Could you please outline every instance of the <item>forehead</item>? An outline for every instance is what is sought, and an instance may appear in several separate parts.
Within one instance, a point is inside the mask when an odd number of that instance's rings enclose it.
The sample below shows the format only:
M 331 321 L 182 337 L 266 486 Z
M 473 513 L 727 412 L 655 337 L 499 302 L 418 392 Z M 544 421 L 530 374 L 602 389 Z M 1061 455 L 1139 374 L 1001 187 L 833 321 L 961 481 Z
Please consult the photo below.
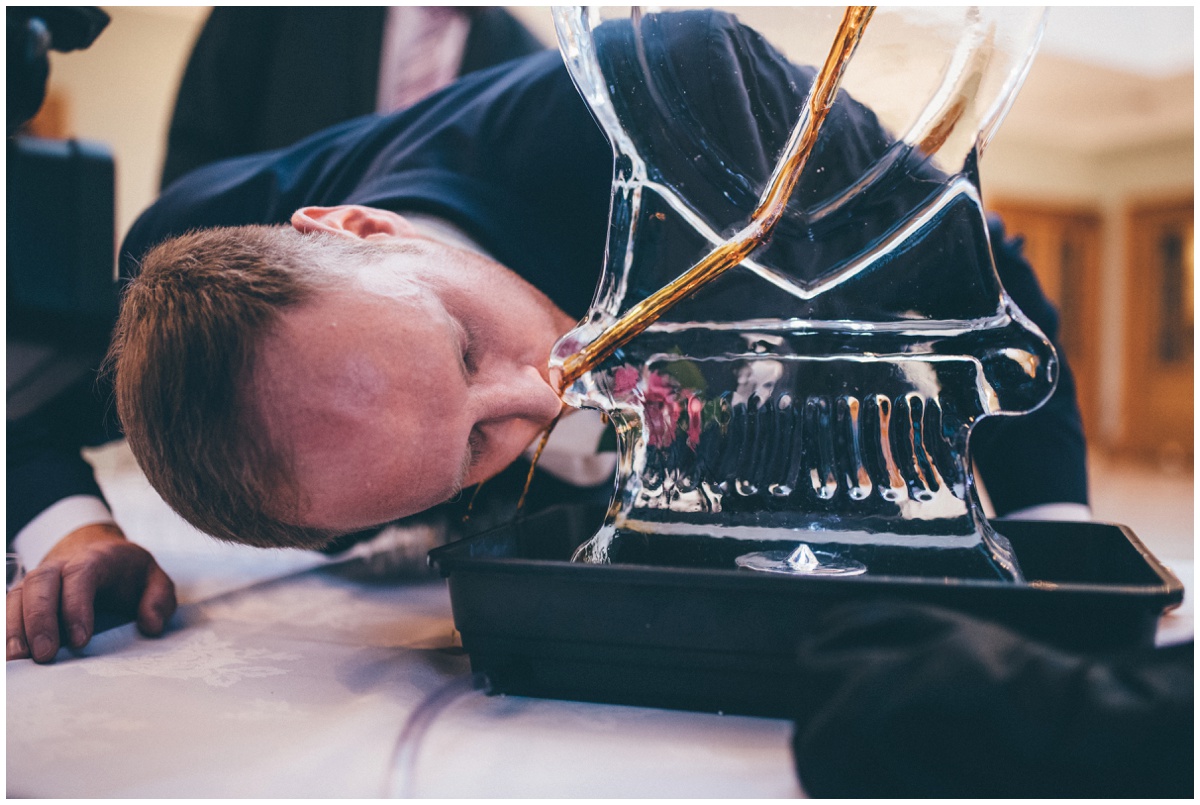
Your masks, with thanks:
M 437 361 L 456 345 L 457 326 L 431 289 L 411 284 L 394 293 L 380 294 L 357 287 L 320 291 L 306 303 L 285 310 L 256 351 L 255 371 L 269 374 L 277 382 L 290 381 L 310 385 L 321 379 L 348 384 L 353 391 L 371 391 L 386 370 L 393 374 L 412 374 L 405 379 L 419 387 L 428 380 L 421 370 L 426 358 Z

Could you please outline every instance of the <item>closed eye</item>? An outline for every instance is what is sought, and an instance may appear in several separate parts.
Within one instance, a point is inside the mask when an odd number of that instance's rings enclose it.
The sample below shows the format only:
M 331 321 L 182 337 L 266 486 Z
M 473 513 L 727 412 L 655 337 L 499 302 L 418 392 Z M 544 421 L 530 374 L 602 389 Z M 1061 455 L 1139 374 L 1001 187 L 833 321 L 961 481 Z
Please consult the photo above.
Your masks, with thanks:
M 460 318 L 452 316 L 451 321 L 458 340 L 460 365 L 464 380 L 469 380 L 478 370 L 478 365 L 475 358 L 476 354 L 475 346 L 476 342 L 470 331 L 462 322 Z
M 463 326 L 462 355 L 464 366 L 469 376 L 474 376 L 479 370 L 479 365 L 477 360 L 479 353 L 479 348 L 482 343 L 468 326 Z
M 473 376 L 479 370 L 474 358 L 475 353 L 468 347 L 463 350 L 462 355 L 463 364 L 468 376 Z

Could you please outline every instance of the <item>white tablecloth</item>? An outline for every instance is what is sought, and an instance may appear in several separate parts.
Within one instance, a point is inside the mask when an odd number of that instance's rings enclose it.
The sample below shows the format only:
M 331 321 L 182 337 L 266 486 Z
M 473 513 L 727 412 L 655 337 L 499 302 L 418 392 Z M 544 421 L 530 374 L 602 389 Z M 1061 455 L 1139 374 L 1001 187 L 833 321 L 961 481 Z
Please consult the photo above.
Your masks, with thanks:
M 9 796 L 70 797 L 225 797 L 502 796 L 787 797 L 799 794 L 789 750 L 790 724 L 783 721 L 491 696 L 471 688 L 468 662 L 456 647 L 445 586 L 439 580 L 373 584 L 326 569 L 290 577 L 183 607 L 167 636 L 147 640 L 129 625 L 101 634 L 81 653 L 63 651 L 54 666 L 38 667 L 28 661 L 8 663 L 7 784 Z
M 64 650 L 50 667 L 23 661 L 7 662 L 7 794 L 14 797 L 245 797 L 504 796 L 787 797 L 799 795 L 789 747 L 791 724 L 785 721 L 493 696 L 472 688 L 468 661 L 457 646 L 446 587 L 441 580 L 395 573 L 404 534 L 368 563 L 371 573 L 312 553 L 262 550 L 216 543 L 186 526 L 151 490 L 124 446 L 113 446 L 90 455 L 118 521 L 132 539 L 148 547 L 176 583 L 181 606 L 166 635 L 157 639 L 142 638 L 131 623 L 99 634 L 81 653 Z M 426 547 L 419 544 L 407 564 L 419 566 Z

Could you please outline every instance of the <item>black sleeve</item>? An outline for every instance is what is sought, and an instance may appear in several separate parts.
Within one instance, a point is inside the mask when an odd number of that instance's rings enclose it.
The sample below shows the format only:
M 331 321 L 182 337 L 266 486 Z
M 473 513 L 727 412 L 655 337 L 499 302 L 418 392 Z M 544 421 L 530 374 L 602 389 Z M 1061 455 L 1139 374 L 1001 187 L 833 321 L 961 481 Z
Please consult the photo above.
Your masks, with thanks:
M 1003 286 L 1024 314 L 1034 322 L 1053 343 L 1058 354 L 1059 372 L 1057 387 L 1048 401 L 1033 413 L 1019 417 L 998 416 L 986 419 L 977 426 L 971 437 L 971 453 L 998 515 L 1040 504 L 1057 502 L 1088 503 L 1086 448 L 1074 379 L 1058 337 L 1059 327 L 1058 314 L 1043 292 L 1032 268 L 1023 255 L 1019 241 L 1007 239 L 1000 221 L 992 218 L 989 228 L 997 270 Z
M 90 374 L 45 404 L 25 415 L 7 422 L 6 479 L 7 509 L 7 540 L 9 544 L 21 529 L 52 504 L 72 495 L 93 495 L 103 499 L 91 466 L 83 459 L 80 449 L 120 438 L 119 428 L 111 404 L 111 386 L 97 380 L 95 374 Z
M 1027 639 L 1001 626 L 946 610 L 907 604 L 870 603 L 842 606 L 821 619 L 798 653 L 798 669 L 805 694 L 796 703 L 795 759 L 802 787 L 813 797 L 1079 797 L 1096 798 L 1191 797 L 1193 792 L 1194 644 L 1101 656 L 1066 651 Z

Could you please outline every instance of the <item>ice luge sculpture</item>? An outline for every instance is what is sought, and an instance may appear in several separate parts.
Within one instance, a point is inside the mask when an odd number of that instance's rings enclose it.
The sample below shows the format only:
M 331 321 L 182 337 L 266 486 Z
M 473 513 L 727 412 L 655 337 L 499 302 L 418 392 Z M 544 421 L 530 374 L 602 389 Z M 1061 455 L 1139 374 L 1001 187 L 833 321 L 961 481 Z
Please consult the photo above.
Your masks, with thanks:
M 616 158 L 606 266 L 588 317 L 557 344 L 552 362 L 565 379 L 564 398 L 572 406 L 601 408 L 614 420 L 621 448 L 616 493 L 603 527 L 575 556 L 588 562 L 669 561 L 811 575 L 870 574 L 1020 579 L 1018 563 L 982 513 L 967 453 L 972 426 L 985 416 L 1028 412 L 1046 400 L 1054 388 L 1057 361 L 1051 344 L 1009 299 L 995 274 L 975 163 L 1021 81 L 1040 30 L 1041 16 L 1026 9 L 879 11 L 866 31 L 776 224 L 745 249 L 738 265 L 699 287 L 618 347 L 581 362 L 581 356 L 707 256 L 746 235 L 813 114 L 809 98 L 829 78 L 826 52 L 785 54 L 741 17 L 710 11 L 668 12 L 607 21 L 599 10 L 558 9 L 555 20 L 570 73 L 614 145 Z M 828 50 L 839 29 L 829 9 L 797 9 L 805 35 Z M 898 94 L 868 79 L 908 77 Z

